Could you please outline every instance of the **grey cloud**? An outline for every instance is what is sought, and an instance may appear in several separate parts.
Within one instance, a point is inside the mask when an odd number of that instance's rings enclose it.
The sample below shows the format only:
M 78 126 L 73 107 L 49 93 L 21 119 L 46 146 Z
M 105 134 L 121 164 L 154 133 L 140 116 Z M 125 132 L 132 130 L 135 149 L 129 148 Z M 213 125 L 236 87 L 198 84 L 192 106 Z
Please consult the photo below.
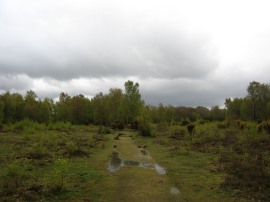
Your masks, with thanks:
M 1 79 L 0 85 L 0 89 L 3 91 L 10 91 L 14 90 L 18 91 L 22 91 L 22 90 L 31 88 L 31 87 L 33 83 L 31 79 L 28 76 L 24 75 L 6 75 L 0 74 L 0 81 Z
M 204 80 L 196 79 L 183 79 L 174 79 L 173 80 L 163 79 L 142 80 L 140 83 L 142 96 L 146 103 L 150 103 L 154 105 L 161 103 L 168 105 L 181 106 L 192 106 L 190 107 L 202 106 L 211 107 L 216 105 L 220 106 L 224 106 L 225 99 L 231 97 L 244 97 L 246 94 L 246 88 L 249 81 L 245 79 L 245 80 L 230 82 L 220 82 L 220 79 L 211 80 L 203 79 Z
M 154 29 L 150 30 L 146 37 L 142 39 L 141 54 L 144 59 L 144 66 L 148 66 L 153 71 L 149 71 L 149 76 L 153 75 L 151 76 L 162 78 L 192 78 L 205 77 L 211 72 L 215 70 L 218 66 L 217 58 L 214 57 L 214 55 L 210 57 L 208 52 L 213 51 L 214 47 L 212 46 L 210 41 L 206 38 L 189 37 L 187 33 L 181 31 L 165 25 Z
M 31 77 L 37 78 L 46 77 L 62 80 L 68 80 L 74 78 L 86 77 L 95 78 L 115 76 L 133 76 L 167 78 L 203 77 L 216 68 L 218 64 L 216 58 L 208 55 L 207 52 L 212 49 L 211 44 L 208 39 L 202 39 L 197 36 L 190 36 L 180 28 L 175 29 L 173 25 L 168 25 L 165 23 L 144 22 L 144 18 L 129 16 L 122 10 L 117 12 L 116 8 L 110 9 L 105 6 L 90 14 L 84 8 L 82 13 L 66 5 L 71 12 L 71 15 L 61 9 L 58 13 L 52 9 L 54 18 L 49 16 L 50 8 L 46 6 L 43 13 L 40 7 L 33 3 L 32 7 L 37 9 L 27 14 L 28 9 L 24 7 L 22 10 L 18 9 L 18 14 L 9 21 L 7 17 L 0 26 L 5 32 L 1 34 L 0 42 L 5 45 L 0 46 L 0 72 L 7 74 L 20 74 L 24 73 Z M 97 14 L 104 8 L 106 13 Z M 95 10 L 91 7 L 90 11 Z M 59 8 L 57 5 L 55 9 Z
M 125 81 L 129 79 L 139 82 L 142 95 L 146 103 L 155 104 L 159 103 L 190 106 L 204 105 L 206 106 L 223 105 L 225 98 L 244 96 L 248 83 L 253 80 L 269 83 L 269 27 L 264 19 L 253 17 L 260 20 L 257 27 L 249 26 L 241 32 L 242 28 L 226 17 L 227 13 L 222 11 L 220 7 L 208 9 L 209 5 L 205 3 L 201 4 L 202 8 L 194 9 L 193 4 L 186 1 L 169 2 L 152 0 L 148 1 L 139 0 L 135 2 L 120 0 L 113 1 L 107 0 L 57 0 L 0 0 L 0 92 L 7 90 L 16 90 L 20 92 L 32 89 L 41 97 L 58 97 L 59 93 L 63 91 L 71 95 L 82 93 L 86 95 L 93 96 L 100 91 L 105 92 L 111 87 L 123 87 Z M 237 13 L 231 19 L 248 16 Z M 237 27 L 238 32 L 234 34 L 233 30 Z M 214 13 L 218 18 L 212 17 Z
M 135 44 L 131 41 L 124 42 L 124 47 L 120 47 L 122 42 L 117 43 L 110 45 L 104 44 L 100 38 L 100 45 L 97 49 L 91 50 L 94 54 L 84 55 L 87 53 L 81 53 L 74 50 L 69 50 L 64 47 L 50 47 L 44 51 L 34 50 L 25 46 L 15 51 L 9 50 L 1 50 L 2 55 L 0 63 L 2 73 L 11 73 L 16 74 L 25 73 L 32 77 L 41 77 L 46 76 L 58 79 L 68 79 L 82 77 L 120 76 L 130 76 L 135 75 L 139 76 L 168 77 L 172 78 L 187 77 L 200 77 L 204 76 L 217 67 L 217 63 L 212 59 L 207 58 L 200 43 L 196 44 L 191 42 L 182 46 L 181 41 L 185 40 L 184 38 L 176 39 L 173 42 L 168 35 L 163 38 L 158 39 L 151 44 L 139 45 Z M 4 52 L 8 52 L 12 57 L 8 57 Z

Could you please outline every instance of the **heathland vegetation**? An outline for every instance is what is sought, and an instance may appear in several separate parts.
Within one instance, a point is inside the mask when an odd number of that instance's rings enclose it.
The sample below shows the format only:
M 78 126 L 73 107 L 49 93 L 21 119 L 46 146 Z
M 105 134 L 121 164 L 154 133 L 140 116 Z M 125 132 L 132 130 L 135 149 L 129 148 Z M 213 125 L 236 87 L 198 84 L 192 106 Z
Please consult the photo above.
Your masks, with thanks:
M 107 94 L 101 93 L 90 99 L 82 95 L 70 96 L 66 93 L 61 93 L 57 102 L 50 98 L 38 99 L 37 95 L 31 90 L 27 92 L 25 96 L 15 93 L 5 92 L 0 96 L 0 198 L 4 201 L 75 201 L 109 201 L 116 200 L 122 189 L 130 179 L 127 172 L 131 172 L 123 169 L 124 175 L 112 176 L 107 173 L 107 166 L 111 149 L 127 144 L 147 147 L 153 158 L 163 165 L 167 171 L 167 179 L 154 179 L 153 173 L 143 173 L 132 170 L 132 174 L 145 184 L 139 185 L 134 182 L 132 189 L 143 189 L 137 186 L 145 186 L 145 195 L 138 196 L 139 200 L 148 199 L 147 193 L 152 191 L 155 196 L 155 201 L 166 199 L 174 200 L 168 196 L 158 196 L 161 191 L 151 190 L 151 183 L 144 181 L 148 177 L 159 184 L 166 186 L 173 185 L 180 189 L 182 199 L 189 201 L 226 201 L 241 200 L 270 201 L 270 85 L 253 81 L 247 86 L 247 95 L 242 98 L 226 98 L 224 110 L 215 105 L 211 108 L 203 107 L 166 106 L 162 104 L 158 106 L 146 105 L 142 99 L 139 90 L 139 84 L 128 80 L 124 85 L 125 89 L 111 88 Z M 122 136 L 126 138 L 124 142 L 119 142 Z M 112 189 L 116 184 L 119 190 Z M 156 186 L 152 183 L 152 190 Z

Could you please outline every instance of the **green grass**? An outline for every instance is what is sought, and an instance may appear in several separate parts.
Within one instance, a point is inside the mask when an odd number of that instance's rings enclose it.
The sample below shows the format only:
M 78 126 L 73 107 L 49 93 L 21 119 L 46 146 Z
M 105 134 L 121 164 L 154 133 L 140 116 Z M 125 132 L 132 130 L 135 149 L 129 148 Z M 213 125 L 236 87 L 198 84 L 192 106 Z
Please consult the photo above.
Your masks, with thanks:
M 0 173 L 1 179 L 8 178 L 6 181 L 1 180 L 0 185 L 0 194 L 4 200 L 9 201 L 18 198 L 23 201 L 29 201 L 44 200 L 48 201 L 63 200 L 67 200 L 74 201 L 76 197 L 85 195 L 87 189 L 88 198 L 92 198 L 92 192 L 91 187 L 102 178 L 102 174 L 91 163 L 91 159 L 96 157 L 91 155 L 97 151 L 101 151 L 103 142 L 92 140 L 95 133 L 95 128 L 91 127 L 87 127 L 69 126 L 63 130 L 59 130 L 59 123 L 54 130 L 50 126 L 46 128 L 35 123 L 32 129 L 28 122 L 23 122 L 16 125 L 7 127 L 5 131 L 0 134 Z M 21 181 L 19 187 L 9 185 L 7 181 L 16 181 L 16 176 L 23 172 L 28 176 L 26 180 Z M 60 165 L 56 166 L 57 159 L 65 159 L 68 163 L 64 172 Z M 63 185 L 56 189 L 59 183 L 58 175 L 64 174 L 63 181 Z M 20 170 L 16 169 L 11 176 L 9 169 L 15 163 Z M 8 189 L 12 189 L 12 193 Z
M 21 176 L 28 176 L 20 182 L 20 186 L 7 187 L 7 181 L 1 180 L 0 187 L 0 195 L 3 201 L 78 201 L 182 201 L 233 201 L 237 198 L 230 193 L 220 188 L 220 184 L 224 181 L 224 173 L 220 173 L 217 168 L 218 155 L 214 154 L 196 152 L 191 150 L 188 155 L 187 150 L 183 144 L 166 136 L 158 135 L 154 138 L 145 138 L 138 136 L 136 131 L 129 130 L 121 131 L 124 135 L 119 137 L 119 141 L 115 139 L 120 131 L 114 131 L 110 134 L 98 134 L 99 128 L 94 126 L 74 126 L 67 123 L 59 123 L 55 125 L 46 126 L 35 124 L 32 129 L 28 122 L 18 124 L 23 129 L 18 130 L 18 126 L 5 126 L 5 131 L 0 134 L 0 175 L 1 179 L 15 180 Z M 132 167 L 124 167 L 115 173 L 109 173 L 107 168 L 114 145 L 117 145 L 122 158 L 130 160 L 143 160 L 153 164 L 157 163 L 166 169 L 167 175 L 158 175 L 154 169 L 148 169 Z M 139 146 L 146 146 L 152 158 L 146 159 L 140 155 Z M 171 195 L 168 190 L 173 187 L 180 189 L 180 194 L 175 196 Z M 12 189 L 9 193 L 4 187 Z M 245 201 L 243 198 L 236 201 Z M 14 168 L 11 173 L 10 168 Z
M 144 144 L 148 145 L 148 149 L 154 158 L 158 161 L 160 165 L 166 168 L 169 179 L 172 186 L 178 187 L 183 194 L 187 201 L 232 201 L 236 200 L 236 199 L 231 193 L 224 190 L 220 188 L 220 184 L 224 181 L 225 173 L 220 173 L 217 168 L 217 165 L 219 156 L 214 154 L 196 152 L 192 151 L 188 154 L 185 148 L 181 147 L 175 147 L 175 140 L 164 140 L 164 137 L 160 137 L 161 140 L 157 140 L 156 138 L 143 138 L 139 137 L 136 141 L 140 144 Z M 166 142 L 166 144 L 159 145 L 156 143 L 160 141 L 163 143 Z M 237 199 L 238 201 L 247 201 L 244 199 Z

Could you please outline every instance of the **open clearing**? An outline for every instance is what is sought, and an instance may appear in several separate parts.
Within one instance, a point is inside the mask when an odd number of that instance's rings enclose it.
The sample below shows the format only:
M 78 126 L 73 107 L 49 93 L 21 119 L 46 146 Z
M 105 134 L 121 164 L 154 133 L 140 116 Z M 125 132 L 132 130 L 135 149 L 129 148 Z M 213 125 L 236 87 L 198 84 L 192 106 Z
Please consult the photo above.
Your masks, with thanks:
M 96 128 L 81 127 L 69 129 L 65 131 L 40 129 L 36 131 L 29 131 L 21 133 L 7 132 L 0 134 L 1 154 L 0 162 L 1 166 L 1 195 L 2 201 L 125 201 L 135 201 L 160 202 L 169 201 L 246 201 L 236 197 L 220 188 L 220 184 L 225 176 L 217 171 L 216 166 L 217 156 L 203 153 L 188 152 L 180 148 L 176 150 L 167 144 L 169 140 L 161 137 L 151 138 L 145 138 L 138 136 L 136 131 L 126 130 L 105 135 L 93 139 Z M 18 179 L 20 175 L 8 175 L 14 167 L 14 161 L 17 166 L 15 170 L 19 174 L 23 173 L 26 178 L 22 178 L 18 187 L 9 183 Z M 7 187 L 13 190 L 7 192 Z
M 234 198 L 219 188 L 219 184 L 222 180 L 222 176 L 216 172 L 213 163 L 216 159 L 216 157 L 204 154 L 194 153 L 188 155 L 184 152 L 176 155 L 167 147 L 157 144 L 155 138 L 147 138 L 135 137 L 136 133 L 126 131 L 118 140 L 112 139 L 106 153 L 111 154 L 114 150 L 119 152 L 119 157 L 122 161 L 120 169 L 107 175 L 105 184 L 101 184 L 106 188 L 106 193 L 100 197 L 100 201 L 187 201 L 245 201 L 243 200 Z M 125 160 L 129 160 L 135 162 L 139 162 L 142 164 L 128 165 L 123 165 Z M 158 173 L 157 166 L 164 168 L 166 173 Z M 141 151 L 145 149 L 148 152 L 146 156 Z M 110 161 L 108 167 L 110 169 Z
M 130 133 L 125 133 L 127 134 L 122 136 L 117 140 L 113 141 L 117 146 L 117 150 L 122 161 L 120 169 L 108 175 L 107 184 L 110 188 L 110 194 L 108 200 L 117 201 L 182 201 L 183 197 L 181 193 L 175 194 L 171 194 L 170 189 L 174 187 L 171 183 L 165 172 L 149 154 L 146 154 L 147 150 L 143 149 L 143 145 L 136 145 L 134 141 L 131 136 L 136 134 Z M 109 167 L 111 163 L 110 161 Z M 114 158 L 110 159 L 113 160 Z

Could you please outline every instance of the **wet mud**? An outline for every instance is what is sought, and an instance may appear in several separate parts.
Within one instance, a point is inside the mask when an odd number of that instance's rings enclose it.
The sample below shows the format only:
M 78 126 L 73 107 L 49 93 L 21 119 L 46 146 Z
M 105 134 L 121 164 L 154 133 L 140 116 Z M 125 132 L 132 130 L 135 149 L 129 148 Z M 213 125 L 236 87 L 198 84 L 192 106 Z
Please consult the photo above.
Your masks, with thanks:
M 126 167 L 124 166 L 132 167 L 136 167 L 140 168 L 151 169 L 155 170 L 158 174 L 163 175 L 167 174 L 166 173 L 166 170 L 158 164 L 154 163 L 150 163 L 141 161 L 137 161 L 131 160 L 121 159 L 120 156 L 119 152 L 118 152 L 114 150 L 111 155 L 111 158 L 109 162 L 108 168 L 109 172 L 113 173 L 119 171 L 121 167 Z M 143 149 L 141 151 L 142 155 L 149 156 L 149 152 Z M 115 147 L 114 148 L 115 150 Z
M 121 155 L 118 151 L 118 145 L 113 145 L 113 151 L 112 151 L 110 160 L 108 164 L 108 170 L 110 173 L 114 173 L 119 171 L 122 167 L 135 167 L 145 169 L 150 169 L 154 171 L 158 174 L 161 175 L 165 175 L 167 174 L 166 169 L 159 165 L 160 164 L 155 163 L 151 160 L 151 164 L 148 160 L 152 159 L 148 151 L 146 150 L 147 146 L 137 146 L 138 149 L 141 155 L 140 160 L 141 161 L 129 159 L 123 159 L 120 157 Z M 171 195 L 176 195 L 180 194 L 180 193 L 179 189 L 175 187 L 171 187 L 169 191 Z M 136 154 L 134 154 L 134 158 L 136 158 Z

